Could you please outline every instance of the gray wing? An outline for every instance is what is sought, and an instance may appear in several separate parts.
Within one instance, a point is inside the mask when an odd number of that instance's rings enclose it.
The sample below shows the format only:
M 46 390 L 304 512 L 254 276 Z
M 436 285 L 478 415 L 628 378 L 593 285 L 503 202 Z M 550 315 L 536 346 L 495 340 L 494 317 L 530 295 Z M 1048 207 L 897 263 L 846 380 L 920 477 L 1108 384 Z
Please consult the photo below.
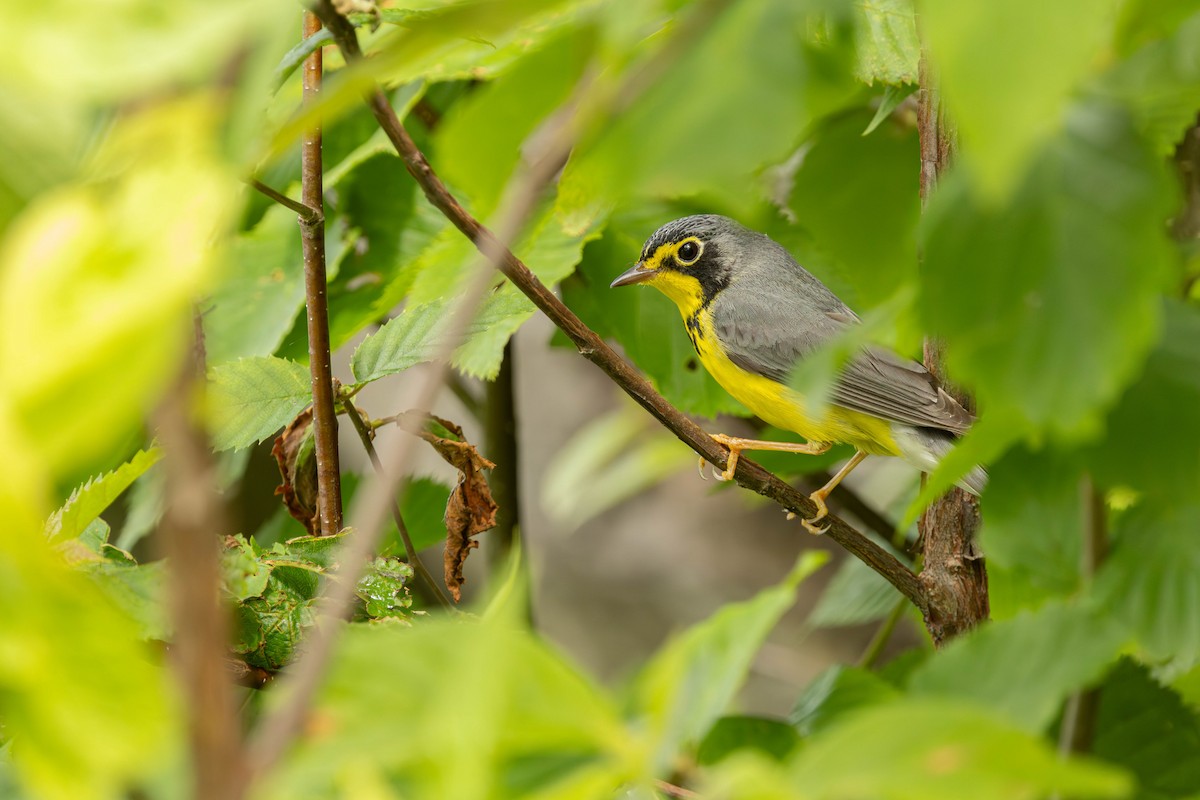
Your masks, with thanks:
M 806 275 L 819 289 L 807 284 L 803 293 L 780 291 L 767 295 L 736 284 L 717 297 L 713 305 L 713 324 L 729 358 L 743 369 L 784 383 L 796 363 L 858 322 L 857 317 L 816 279 Z M 916 426 L 936 428 L 962 435 L 970 426 L 974 417 L 940 387 L 935 378 L 920 363 L 897 355 L 881 347 L 867 346 L 846 365 L 832 392 L 831 403 L 887 420 Z

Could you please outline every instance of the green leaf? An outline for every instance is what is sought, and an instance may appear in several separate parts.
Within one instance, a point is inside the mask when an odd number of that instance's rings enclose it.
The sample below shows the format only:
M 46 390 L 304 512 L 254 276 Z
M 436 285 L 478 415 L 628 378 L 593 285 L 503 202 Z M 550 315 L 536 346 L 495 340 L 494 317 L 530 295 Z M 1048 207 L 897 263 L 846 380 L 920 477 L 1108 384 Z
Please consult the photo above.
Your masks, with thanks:
M 821 597 L 809 618 L 809 623 L 817 627 L 834 627 L 858 625 L 883 619 L 892 610 L 900 596 L 895 588 L 884 578 L 857 558 L 845 558 L 822 593 Z
M 413 601 L 408 586 L 414 574 L 413 568 L 405 562 L 392 558 L 377 557 L 368 566 L 365 574 L 360 579 L 356 588 L 356 594 L 363 604 L 363 609 L 368 619 L 409 619 L 412 615 L 411 608 Z
M 1071 91 L 1089 74 L 1112 31 L 1116 1 L 1064 0 L 1052 3 L 1028 0 L 982 5 L 945 0 L 921 0 L 922 35 L 949 111 L 961 132 L 963 159 L 977 178 L 983 196 L 997 202 L 1019 185 L 1039 146 L 1061 129 Z
M 885 120 L 889 119 L 892 113 L 899 107 L 901 103 L 915 92 L 917 88 L 910 86 L 888 86 L 880 99 L 874 115 L 863 132 L 862 136 L 868 136 L 880 126 Z
M 1167 800 L 1177 798 L 1193 798 L 1200 783 L 1200 761 L 1195 757 L 1200 750 L 1200 723 L 1194 711 L 1187 709 L 1176 694 L 1154 682 L 1143 667 L 1125 659 L 1113 670 L 1101 690 L 1093 744 L 1095 754 L 1109 762 L 1126 768 L 1136 775 L 1139 785 L 1134 800 Z
M 1103 606 L 1130 627 L 1144 655 L 1153 660 L 1172 659 L 1186 666 L 1200 662 L 1200 628 L 1195 611 L 1200 605 L 1200 589 L 1195 576 L 1200 573 L 1200 542 L 1196 534 L 1200 529 L 1200 506 L 1193 497 L 1178 500 L 1178 505 L 1148 504 L 1132 509 L 1118 519 L 1112 551 L 1096 578 L 1093 594 Z
M 8 227 L 0 251 L 0 385 L 5 387 L 14 430 L 36 445 L 38 455 L 55 474 L 85 467 L 101 456 L 110 467 L 111 452 L 137 434 L 148 411 L 178 372 L 190 332 L 194 298 L 203 291 L 216 258 L 212 240 L 222 232 L 235 185 L 216 153 L 218 110 L 213 103 L 192 99 L 153 104 L 115 119 L 84 180 L 44 195 Z
M 785 581 L 748 601 L 725 606 L 712 617 L 672 640 L 645 666 L 632 688 L 631 706 L 641 717 L 654 744 L 650 771 L 656 774 L 670 763 L 681 746 L 698 741 L 726 708 L 742 682 L 758 649 L 778 620 L 794 602 L 798 584 L 827 561 L 828 555 L 821 551 L 809 551 L 802 556 Z
M 443 346 L 452 322 L 450 318 L 465 270 L 479 261 L 474 247 L 454 229 L 437 238 L 423 256 L 419 275 L 408 307 L 360 345 L 353 356 L 351 365 L 356 381 L 364 384 L 431 359 Z M 502 360 L 504 348 L 512 334 L 534 314 L 535 307 L 513 284 L 503 280 L 496 289 L 486 295 L 454 352 L 450 363 L 466 375 L 493 380 Z M 571 273 L 580 257 L 582 247 L 594 234 L 571 235 L 564 233 L 551 213 L 545 213 L 514 251 L 543 282 L 552 285 Z
M 1164 309 L 1165 324 L 1160 341 L 1147 358 L 1141 377 L 1133 382 L 1107 418 L 1107 437 L 1095 447 L 1089 457 L 1098 479 L 1108 485 L 1133 487 L 1155 502 L 1172 502 L 1173 498 L 1195 496 L 1200 492 L 1200 449 L 1190 445 L 1200 439 L 1200 415 L 1188 411 L 1200 406 L 1200 309 L 1177 302 L 1166 302 Z
M 1066 696 L 1098 679 L 1107 665 L 1113 662 L 1126 639 L 1124 632 L 1108 618 L 1080 606 L 1051 603 L 1034 612 L 1025 612 L 1014 618 L 982 626 L 952 642 L 910 676 L 909 689 L 914 696 L 930 696 L 968 700 L 978 707 L 987 707 L 1032 734 L 1043 730 L 1052 722 Z
M 583 797 L 612 796 L 630 777 L 629 757 L 637 748 L 608 701 L 538 638 L 506 621 L 494 624 L 457 620 L 430 620 L 410 628 L 392 624 L 348 625 L 313 713 L 337 732 L 335 736 L 311 736 L 301 740 L 271 781 L 270 796 L 297 798 L 330 797 L 345 774 L 371 769 L 416 797 L 470 798 L 532 796 Z M 480 665 L 487 665 L 486 678 L 480 677 Z
M 972 194 L 965 171 L 954 173 L 942 184 L 929 207 L 921 308 L 931 329 L 948 337 L 950 373 L 973 388 L 989 416 L 1008 421 L 1012 439 L 1020 436 L 1024 426 L 1069 439 L 1095 433 L 1099 416 L 1127 383 L 1156 337 L 1160 312 L 1159 294 L 1173 258 L 1164 235 L 1169 193 L 1162 165 L 1135 137 L 1127 119 L 1100 107 L 1080 107 L 1072 115 L 1067 133 L 1051 143 L 1006 207 L 986 210 Z
M 431 478 L 424 477 L 410 480 L 402 492 L 400 502 L 402 515 L 415 548 L 419 551 L 443 543 L 447 537 L 444 517 L 451 490 L 450 486 Z M 393 531 L 388 537 L 394 552 L 403 553 L 403 547 L 398 538 L 398 532 Z
M 131 562 L 123 562 L 109 558 L 101 561 L 86 563 L 80 566 L 80 571 L 88 576 L 99 588 L 110 602 L 137 626 L 141 638 L 150 641 L 171 641 L 173 628 L 168 615 L 167 594 L 167 565 L 162 561 L 141 565 Z M 110 553 L 117 550 L 109 546 L 104 549 Z
M 521 59 L 497 79 L 481 87 L 453 106 L 437 129 L 434 150 L 434 165 L 442 177 L 468 199 L 478 215 L 485 218 L 494 211 L 506 184 L 519 161 L 521 146 L 544 117 L 565 101 L 591 55 L 593 36 L 588 28 L 576 28 L 554 38 Z
M 868 138 L 861 133 L 870 123 L 871 113 L 865 110 L 838 116 L 818 128 L 794 177 L 794 186 L 788 202 L 800 226 L 811 232 L 815 245 L 829 255 L 851 280 L 860 313 L 884 301 L 916 275 L 916 228 L 920 207 L 913 164 L 920 162 L 916 129 L 894 125 L 883 126 Z M 863 235 L 864 225 L 869 225 L 871 236 Z
M 719 718 L 698 746 L 696 757 L 700 766 L 710 766 L 741 750 L 755 750 L 781 761 L 800 745 L 800 739 L 795 730 L 783 721 L 761 716 L 728 716 Z
M 853 713 L 888 702 L 900 696 L 898 690 L 874 673 L 862 668 L 836 665 L 825 670 L 806 687 L 797 700 L 789 719 L 792 726 L 806 739 L 838 724 Z
M 1030 736 L 977 709 L 962 704 L 926 699 L 896 701 L 861 713 L 809 740 L 794 763 L 793 780 L 813 800 L 868 797 L 883 800 L 963 800 L 1006 800 L 1041 797 L 1055 793 L 1076 798 L 1125 798 L 1131 787 L 1125 772 L 1100 763 L 1061 759 L 1044 741 Z
M 1196 119 L 1196 98 L 1200 92 L 1200 14 L 1193 14 L 1168 37 L 1149 42 L 1127 59 L 1117 64 L 1106 74 L 1097 79 L 1094 90 L 1104 95 L 1118 99 L 1131 111 L 1138 127 L 1153 145 L 1155 152 L 1164 157 L 1170 156 L 1186 130 Z M 1189 6 L 1181 3 L 1176 7 L 1179 13 Z
M 311 381 L 307 370 L 297 363 L 273 357 L 256 357 L 243 359 L 214 367 L 209 374 L 213 444 L 219 450 L 247 447 L 272 435 L 293 419 L 311 403 Z
M 129 460 L 113 471 L 92 479 L 74 491 L 66 503 L 47 520 L 45 531 L 48 537 L 66 539 L 77 536 L 110 505 L 127 488 L 161 458 L 162 453 L 157 447 L 146 450 L 140 450 Z
M 1084 477 L 1077 460 L 1064 457 L 1049 449 L 1037 454 L 1019 446 L 1010 451 L 989 469 L 989 482 L 981 507 L 985 522 L 980 534 L 981 549 L 987 554 L 989 579 L 1003 571 L 1002 586 L 993 587 L 991 605 L 994 618 L 1006 618 L 1023 609 L 1035 608 L 1050 598 L 1067 596 L 1080 589 L 1084 523 L 1080 484 Z
M 604 511 L 660 482 L 690 463 L 694 464 L 695 455 L 672 435 L 631 405 L 624 405 L 619 409 L 588 423 L 560 448 L 547 467 L 542 497 L 546 514 L 563 530 L 573 530 Z
M 846 101 L 860 87 L 851 77 L 847 42 L 815 44 L 807 37 L 808 14 L 803 5 L 781 0 L 731 4 L 688 43 L 685 52 L 621 115 L 599 121 L 594 132 L 573 154 L 560 183 L 559 206 L 570 226 L 589 219 L 605 203 L 646 196 L 681 196 L 720 187 L 723 202 L 744 211 L 759 199 L 758 182 L 751 177 L 763 165 L 783 161 L 809 122 Z M 685 23 L 677 19 L 672 27 L 677 30 Z M 667 47 L 669 34 L 658 38 Z M 697 13 L 704 7 L 691 6 L 690 12 Z
M 269 208 L 254 230 L 238 236 L 232 244 L 227 272 L 206 305 L 204 320 L 206 356 L 209 364 L 214 365 L 247 356 L 267 356 L 273 353 L 291 328 L 297 313 L 304 303 L 303 261 L 301 253 L 301 235 L 295 212 L 277 205 Z
M 920 55 L 920 46 L 912 0 L 858 0 L 854 4 L 856 51 L 855 76 L 870 85 L 877 81 L 886 84 L 915 84 L 918 79 L 918 63 Z

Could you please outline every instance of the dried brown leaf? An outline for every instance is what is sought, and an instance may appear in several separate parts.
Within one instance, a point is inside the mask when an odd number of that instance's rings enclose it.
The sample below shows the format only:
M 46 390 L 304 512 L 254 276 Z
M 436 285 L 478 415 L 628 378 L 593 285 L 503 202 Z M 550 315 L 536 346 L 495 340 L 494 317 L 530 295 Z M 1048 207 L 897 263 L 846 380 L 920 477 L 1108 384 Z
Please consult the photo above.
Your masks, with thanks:
M 464 582 L 463 568 L 470 551 L 479 545 L 472 537 L 495 526 L 497 507 L 482 471 L 494 468 L 494 463 L 482 456 L 477 449 L 463 438 L 461 427 L 447 420 L 430 417 L 439 425 L 461 440 L 456 441 L 425 430 L 418 432 L 419 436 L 431 444 L 441 457 L 459 471 L 459 480 L 449 498 L 444 519 L 447 531 L 447 538 L 444 556 L 445 583 L 457 603 L 461 598 L 461 586 Z
M 296 417 L 275 440 L 272 451 L 279 467 L 283 483 L 276 489 L 275 494 L 282 495 L 284 503 L 290 514 L 302 524 L 311 536 L 320 535 L 318 511 L 317 468 L 312 437 L 312 411 L 311 406 Z

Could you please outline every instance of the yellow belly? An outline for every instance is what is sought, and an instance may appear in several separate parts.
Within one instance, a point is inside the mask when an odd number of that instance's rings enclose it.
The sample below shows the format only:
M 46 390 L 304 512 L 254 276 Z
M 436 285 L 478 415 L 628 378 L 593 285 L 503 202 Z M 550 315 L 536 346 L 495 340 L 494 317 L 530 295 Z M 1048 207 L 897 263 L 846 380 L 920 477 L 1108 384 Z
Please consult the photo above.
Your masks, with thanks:
M 830 404 L 821 418 L 817 419 L 806 413 L 804 400 L 797 392 L 778 382 L 744 370 L 729 359 L 713 334 L 708 311 L 701 311 L 699 315 L 700 336 L 694 337 L 698 354 L 705 368 L 724 389 L 758 416 L 773 426 L 794 432 L 811 442 L 847 443 L 870 454 L 900 456 L 888 421 Z

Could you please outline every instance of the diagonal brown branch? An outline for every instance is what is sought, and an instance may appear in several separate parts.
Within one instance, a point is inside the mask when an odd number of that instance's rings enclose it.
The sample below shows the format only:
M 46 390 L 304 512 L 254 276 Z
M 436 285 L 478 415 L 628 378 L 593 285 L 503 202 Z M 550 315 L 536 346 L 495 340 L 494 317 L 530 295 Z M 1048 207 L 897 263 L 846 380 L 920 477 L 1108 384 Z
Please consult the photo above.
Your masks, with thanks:
M 608 375 L 621 388 L 693 450 L 717 466 L 724 466 L 728 452 L 701 428 L 661 396 L 644 377 L 591 330 L 506 247 L 501 246 L 493 234 L 465 210 L 443 184 L 407 132 L 381 90 L 374 89 L 367 100 L 376 119 L 428 199 L 485 254 L 498 254 L 497 268 L 573 341 L 578 351 Z M 882 548 L 840 519 L 831 516 L 828 536 L 877 571 L 922 610 L 926 609 L 926 594 L 913 572 Z M 805 495 L 748 459 L 740 459 L 734 478 L 741 485 L 779 503 L 786 509 L 807 517 L 815 516 L 817 508 Z M 322 0 L 314 8 L 349 61 L 362 58 L 353 27 L 333 9 L 328 0 Z

